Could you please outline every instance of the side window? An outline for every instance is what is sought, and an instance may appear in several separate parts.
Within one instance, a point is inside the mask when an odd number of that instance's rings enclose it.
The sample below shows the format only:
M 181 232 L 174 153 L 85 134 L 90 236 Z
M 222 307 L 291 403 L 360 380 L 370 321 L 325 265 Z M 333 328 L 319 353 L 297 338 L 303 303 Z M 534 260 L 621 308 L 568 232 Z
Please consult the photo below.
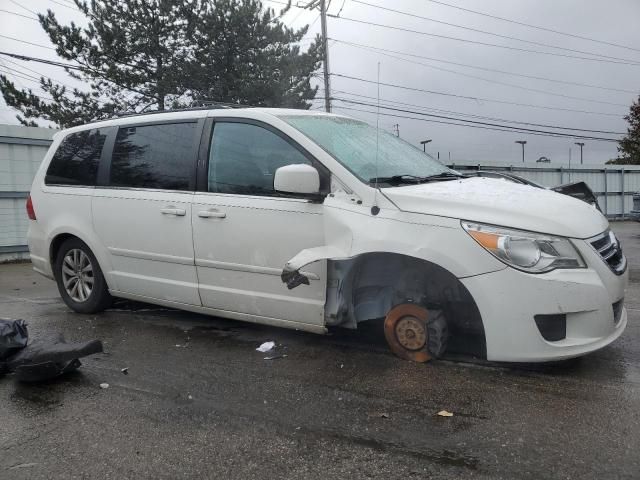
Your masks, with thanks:
M 274 173 L 280 167 L 292 164 L 313 164 L 299 150 L 278 135 L 262 127 L 250 124 L 231 122 L 217 122 L 214 127 L 209 162 L 208 189 L 211 192 L 263 195 L 271 195 L 275 194 L 273 187 Z
M 106 137 L 107 129 L 93 129 L 67 135 L 60 144 L 52 159 L 45 176 L 45 185 L 62 185 L 95 186 L 99 162 Z
M 109 185 L 122 187 L 149 188 L 172 190 L 188 190 L 195 160 L 194 143 L 194 136 L 196 129 L 196 123 L 175 123 L 173 124 L 163 124 L 123 127 L 118 130 L 112 156 Z

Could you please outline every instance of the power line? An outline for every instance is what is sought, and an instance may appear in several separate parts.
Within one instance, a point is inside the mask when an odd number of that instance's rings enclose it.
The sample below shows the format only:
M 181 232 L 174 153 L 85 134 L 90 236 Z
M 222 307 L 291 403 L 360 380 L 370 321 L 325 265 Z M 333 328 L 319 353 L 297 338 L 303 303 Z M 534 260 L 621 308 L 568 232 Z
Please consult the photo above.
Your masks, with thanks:
M 40 82 L 34 77 L 30 75 L 21 75 L 17 73 L 12 69 L 5 64 L 0 61 L 0 72 L 12 75 L 22 80 L 27 81 L 38 84 L 38 88 L 44 92 L 44 91 L 40 85 Z M 20 81 L 16 81 L 22 89 L 27 89 L 30 94 L 42 99 L 53 101 L 53 98 L 47 96 L 34 94 L 31 90 L 26 88 Z
M 2 72 L 6 74 L 14 75 L 16 77 L 26 81 L 30 81 L 39 84 L 39 79 L 36 78 L 30 75 L 19 72 L 8 67 L 6 65 L 0 64 L 0 72 Z
M 501 100 L 478 97 L 467 96 L 443 92 L 422 89 L 400 85 L 380 82 L 380 85 L 412 91 L 458 98 L 467 100 L 492 102 L 495 103 L 526 107 L 570 112 L 575 113 L 594 114 L 599 115 L 612 116 L 620 118 L 624 115 L 622 114 L 590 111 L 538 105 L 521 103 Z M 333 73 L 330 75 L 368 83 L 377 84 L 376 81 L 342 74 Z
M 380 52 L 379 53 L 388 57 L 407 62 L 412 64 L 434 69 L 462 76 L 476 79 L 496 84 L 524 90 L 547 95 L 588 102 L 609 105 L 627 107 L 627 104 L 604 101 L 558 93 L 505 82 L 458 71 L 432 65 L 400 57 L 386 53 Z
M 8 13 L 9 14 L 22 17 L 30 20 L 38 22 L 38 19 L 30 16 L 24 15 L 20 13 L 7 10 L 3 9 L 0 9 L 0 12 Z
M 533 45 L 557 49 L 577 53 L 624 61 L 630 61 L 627 59 L 585 51 L 568 48 L 540 42 L 532 41 L 488 31 L 466 26 L 452 23 L 399 10 L 386 7 L 379 5 L 373 4 L 360 0 L 352 0 L 353 2 L 390 12 L 411 17 L 425 20 L 445 25 L 452 27 L 489 35 L 500 38 L 517 41 Z
M 534 132 L 542 134 L 561 136 L 567 136 L 573 138 L 596 139 L 605 141 L 618 141 L 613 139 L 560 132 L 547 131 L 522 127 L 515 127 L 511 126 L 466 119 L 426 113 L 418 111 L 403 109 L 380 105 L 380 108 L 397 112 L 413 114 L 429 117 L 452 121 L 462 122 L 474 125 L 478 125 L 494 127 L 517 131 L 523 133 L 529 133 Z M 376 104 L 349 100 L 336 98 L 335 100 L 337 100 L 351 104 L 370 107 L 376 107 Z
M 49 0 L 53 3 L 62 6 L 66 8 L 76 10 L 74 11 L 79 11 L 75 5 L 73 6 L 58 2 L 59 1 L 53 0 Z
M 400 51 L 387 49 L 379 47 L 351 42 L 333 38 L 330 38 L 331 41 L 355 47 L 360 48 L 389 53 L 402 55 L 414 58 L 418 58 L 448 64 L 490 72 L 519 77 L 558 83 L 563 84 L 597 89 L 636 94 L 636 90 L 621 89 L 590 84 L 562 80 L 523 74 L 473 65 L 414 54 Z
M 338 17 L 334 15 L 328 15 L 334 18 L 344 20 L 356 23 L 379 27 L 421 35 L 440 38 L 462 42 L 499 48 L 515 51 L 555 56 L 559 57 L 601 62 L 625 65 L 640 66 L 640 61 L 628 60 L 622 61 L 611 59 L 603 58 L 585 57 L 559 53 L 557 52 L 549 52 L 527 49 L 472 40 L 425 32 L 406 28 L 383 24 L 362 20 L 355 19 L 342 16 Z
M 467 12 L 506 22 L 530 28 L 565 36 L 602 44 L 640 52 L 640 49 L 635 48 L 620 44 L 609 42 L 575 34 L 568 33 L 544 27 L 542 27 L 490 14 L 454 5 L 437 0 L 425 0 L 430 2 Z
M 45 48 L 51 50 L 56 50 L 55 48 L 27 41 L 12 37 L 0 34 L 0 37 L 8 39 L 22 43 L 40 47 Z
M 437 120 L 383 112 L 380 112 L 379 115 L 391 117 L 423 121 L 431 123 L 443 124 L 464 127 L 498 131 L 513 133 L 525 133 L 531 135 L 543 136 L 561 138 L 582 138 L 571 135 L 556 133 L 521 132 L 516 130 L 478 125 L 461 124 L 447 121 Z M 337 110 L 350 110 L 377 115 L 376 111 L 365 110 L 351 107 L 337 106 Z M 617 142 L 617 140 L 597 137 L 588 137 L 587 139 L 594 141 L 598 141 Z
M 8 0 L 12 3 L 22 9 L 37 16 L 38 14 L 34 11 L 22 5 L 14 0 Z
M 32 69 L 20 64 L 19 63 L 12 60 L 7 59 L 3 60 L 12 64 L 15 65 L 20 68 L 36 74 L 40 76 L 41 77 L 46 77 L 56 81 L 58 83 L 68 88 L 73 89 L 75 88 L 63 82 L 48 75 L 45 75 L 38 71 Z
M 438 109 L 415 104 L 384 99 L 379 99 L 383 102 L 393 105 L 402 105 L 429 111 L 455 115 L 458 115 L 485 120 L 495 121 L 547 128 L 561 129 L 575 131 L 619 135 L 623 135 L 626 133 L 620 132 L 591 129 L 576 128 L 572 127 L 526 122 L 501 118 L 484 116 L 454 111 Z M 334 90 L 334 93 L 347 95 L 364 98 L 377 101 L 376 97 L 338 90 Z M 337 100 L 343 100 L 338 98 L 334 97 Z
M 37 63 L 41 63 L 51 65 L 77 70 L 84 71 L 89 69 L 83 67 L 56 61 L 23 55 L 8 52 L 0 51 L 0 55 L 3 55 L 22 60 L 27 61 L 33 61 Z

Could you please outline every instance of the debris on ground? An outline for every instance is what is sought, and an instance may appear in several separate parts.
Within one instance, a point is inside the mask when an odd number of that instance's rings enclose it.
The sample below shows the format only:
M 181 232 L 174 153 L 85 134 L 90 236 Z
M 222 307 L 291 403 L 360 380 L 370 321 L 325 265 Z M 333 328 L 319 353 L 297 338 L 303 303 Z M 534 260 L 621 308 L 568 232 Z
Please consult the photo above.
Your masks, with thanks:
M 10 320 L 0 319 L 0 361 L 8 357 L 26 346 L 28 342 L 28 333 L 26 323 L 22 320 Z
M 262 353 L 266 353 L 273 349 L 275 346 L 275 342 L 271 341 L 269 341 L 261 344 L 256 350 Z
M 121 369 L 121 373 L 125 375 L 128 375 L 128 367 L 123 368 Z
M 264 357 L 264 360 L 272 360 L 285 358 L 289 355 L 285 354 L 278 354 L 280 355 L 276 355 L 268 357 Z
M 75 370 L 81 366 L 80 358 L 104 351 L 102 342 L 95 340 L 83 343 L 67 343 L 62 335 L 53 335 L 45 339 L 38 339 L 32 342 L 28 342 L 28 335 L 27 324 L 22 320 L 12 320 L 0 319 L 0 373 L 14 373 L 18 381 L 25 382 L 37 382 L 49 380 Z
M 109 388 L 109 384 L 107 383 L 102 383 L 98 386 L 100 386 L 100 388 L 105 389 Z
M 389 415 L 390 414 L 382 412 L 384 413 L 380 413 L 379 416 L 380 418 L 387 419 L 389 418 Z
M 438 416 L 447 417 L 452 417 L 454 414 L 451 412 L 444 410 L 442 410 L 437 413 Z

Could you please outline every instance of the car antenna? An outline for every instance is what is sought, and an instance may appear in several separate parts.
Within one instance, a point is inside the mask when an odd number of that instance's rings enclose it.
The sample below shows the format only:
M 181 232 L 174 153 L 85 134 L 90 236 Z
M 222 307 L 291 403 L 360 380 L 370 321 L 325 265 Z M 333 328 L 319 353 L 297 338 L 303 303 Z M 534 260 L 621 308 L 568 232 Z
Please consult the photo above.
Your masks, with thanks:
M 377 99 L 376 122 L 376 142 L 375 165 L 375 182 L 374 201 L 371 210 L 372 215 L 376 215 L 379 213 L 380 209 L 377 204 L 378 182 L 378 176 L 379 142 L 379 119 L 380 97 L 380 61 L 377 64 Z

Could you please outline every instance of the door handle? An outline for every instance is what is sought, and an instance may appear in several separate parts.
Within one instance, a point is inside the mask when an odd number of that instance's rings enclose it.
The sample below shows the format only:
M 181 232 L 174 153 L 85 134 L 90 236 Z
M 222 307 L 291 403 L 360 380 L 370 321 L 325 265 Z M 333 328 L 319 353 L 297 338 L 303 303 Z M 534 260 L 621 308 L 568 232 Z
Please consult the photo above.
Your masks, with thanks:
M 218 211 L 219 210 L 213 209 L 208 209 L 210 210 L 206 210 L 200 211 L 198 212 L 198 216 L 201 218 L 226 218 L 226 213 Z
M 166 207 L 160 209 L 160 212 L 165 215 L 184 216 L 186 215 L 186 210 L 173 207 Z

